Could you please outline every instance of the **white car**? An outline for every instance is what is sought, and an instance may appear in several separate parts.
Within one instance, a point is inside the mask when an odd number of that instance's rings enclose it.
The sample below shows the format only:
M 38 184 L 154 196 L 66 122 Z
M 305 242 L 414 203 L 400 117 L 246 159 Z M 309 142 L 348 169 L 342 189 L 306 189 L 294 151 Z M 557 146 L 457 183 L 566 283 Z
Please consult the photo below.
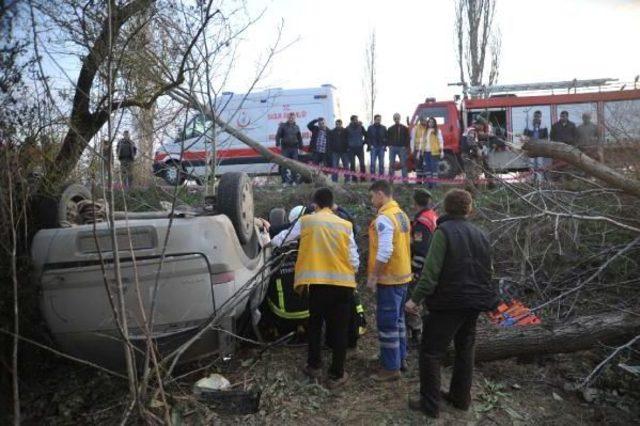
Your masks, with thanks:
M 254 224 L 252 188 L 247 174 L 232 173 L 221 176 L 217 192 L 215 213 L 203 212 L 178 214 L 171 219 L 167 211 L 140 214 L 128 213 L 129 219 L 115 221 L 121 277 L 124 289 L 129 330 L 132 341 L 144 343 L 144 317 L 149 319 L 153 310 L 152 336 L 163 353 L 174 350 L 200 330 L 202 326 L 216 316 L 218 326 L 235 333 L 241 319 L 253 317 L 255 324 L 258 319 L 257 308 L 264 298 L 266 287 L 264 265 L 269 253 L 260 242 L 259 228 Z M 39 230 L 32 243 L 33 278 L 41 290 L 40 303 L 45 320 L 58 345 L 67 353 L 105 365 L 120 366 L 124 361 L 122 343 L 114 319 L 114 307 L 118 310 L 111 229 L 107 222 L 88 224 Z M 209 330 L 192 345 L 180 361 L 184 361 L 210 353 L 230 350 L 229 334 Z M 62 200 L 87 198 L 87 192 L 76 189 Z

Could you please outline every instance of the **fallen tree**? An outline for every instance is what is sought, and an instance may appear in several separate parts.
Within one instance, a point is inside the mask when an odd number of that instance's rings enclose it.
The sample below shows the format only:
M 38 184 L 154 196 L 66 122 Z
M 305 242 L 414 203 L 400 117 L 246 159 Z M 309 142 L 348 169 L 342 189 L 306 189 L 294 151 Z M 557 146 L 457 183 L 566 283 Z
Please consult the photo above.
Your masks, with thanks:
M 515 357 L 560 353 L 567 353 L 590 349 L 598 345 L 614 345 L 626 341 L 640 334 L 640 315 L 631 313 L 616 312 L 589 316 L 577 317 L 568 321 L 499 329 L 492 328 L 478 330 L 476 349 L 476 361 L 490 361 Z
M 525 140 L 521 148 L 529 157 L 546 157 L 564 161 L 624 192 L 640 197 L 640 181 L 626 177 L 626 176 L 602 163 L 596 161 L 575 147 L 565 143 L 542 140 Z
M 217 125 L 230 135 L 252 148 L 266 159 L 282 167 L 287 168 L 300 175 L 303 180 L 326 186 L 332 186 L 333 182 L 324 174 L 317 169 L 308 166 L 303 163 L 290 159 L 269 150 L 265 146 L 249 137 L 229 124 L 207 106 L 191 95 L 185 90 L 178 88 L 169 92 L 169 96 L 186 107 L 200 111 Z

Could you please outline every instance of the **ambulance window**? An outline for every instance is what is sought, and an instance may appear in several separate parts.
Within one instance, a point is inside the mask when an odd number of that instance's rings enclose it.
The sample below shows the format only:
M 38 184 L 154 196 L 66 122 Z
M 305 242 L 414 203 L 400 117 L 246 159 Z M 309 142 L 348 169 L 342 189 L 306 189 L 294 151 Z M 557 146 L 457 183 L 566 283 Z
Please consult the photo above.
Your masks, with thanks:
M 198 114 L 188 123 L 185 129 L 185 139 L 189 139 L 201 136 L 207 133 L 211 133 L 213 126 L 213 122 L 201 114 Z
M 430 117 L 434 117 L 438 125 L 446 124 L 449 120 L 449 115 L 447 107 L 425 107 L 420 109 L 417 115 L 418 119 L 423 117 L 426 118 Z

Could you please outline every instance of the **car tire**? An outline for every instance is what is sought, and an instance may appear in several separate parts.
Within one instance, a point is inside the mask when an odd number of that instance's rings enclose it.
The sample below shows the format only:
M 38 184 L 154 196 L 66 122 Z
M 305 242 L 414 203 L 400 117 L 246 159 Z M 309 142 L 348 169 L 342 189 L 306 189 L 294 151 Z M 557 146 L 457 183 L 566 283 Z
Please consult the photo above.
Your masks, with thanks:
M 269 222 L 272 227 L 279 227 L 284 225 L 287 223 L 287 219 L 286 210 L 283 208 L 273 208 L 269 214 Z
M 85 186 L 78 184 L 68 184 L 62 191 L 57 204 L 57 226 L 68 226 L 69 206 L 70 202 L 78 203 L 79 201 L 92 199 L 91 192 Z
M 447 152 L 444 157 L 439 163 L 438 170 L 438 177 L 444 179 L 452 179 L 456 177 L 461 171 L 461 167 L 455 155 L 451 153 Z
M 254 210 L 253 193 L 251 181 L 246 173 L 238 172 L 231 172 L 222 175 L 219 180 L 217 192 L 217 203 L 219 212 L 226 215 L 230 219 L 234 226 L 238 238 L 241 244 L 245 244 L 250 241 L 255 229 L 254 220 Z
M 168 161 L 163 167 L 162 172 L 162 176 L 166 183 L 171 186 L 181 185 L 183 183 L 185 178 L 183 169 L 177 161 Z

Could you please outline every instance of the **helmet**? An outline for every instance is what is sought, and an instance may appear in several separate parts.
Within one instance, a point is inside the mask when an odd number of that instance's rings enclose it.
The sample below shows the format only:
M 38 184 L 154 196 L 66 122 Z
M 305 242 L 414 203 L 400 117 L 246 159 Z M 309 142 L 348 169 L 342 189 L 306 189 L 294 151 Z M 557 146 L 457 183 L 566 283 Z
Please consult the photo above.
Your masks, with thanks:
M 305 213 L 306 209 L 303 205 L 299 205 L 294 207 L 290 210 L 288 217 L 289 222 L 292 223 L 294 222 Z

